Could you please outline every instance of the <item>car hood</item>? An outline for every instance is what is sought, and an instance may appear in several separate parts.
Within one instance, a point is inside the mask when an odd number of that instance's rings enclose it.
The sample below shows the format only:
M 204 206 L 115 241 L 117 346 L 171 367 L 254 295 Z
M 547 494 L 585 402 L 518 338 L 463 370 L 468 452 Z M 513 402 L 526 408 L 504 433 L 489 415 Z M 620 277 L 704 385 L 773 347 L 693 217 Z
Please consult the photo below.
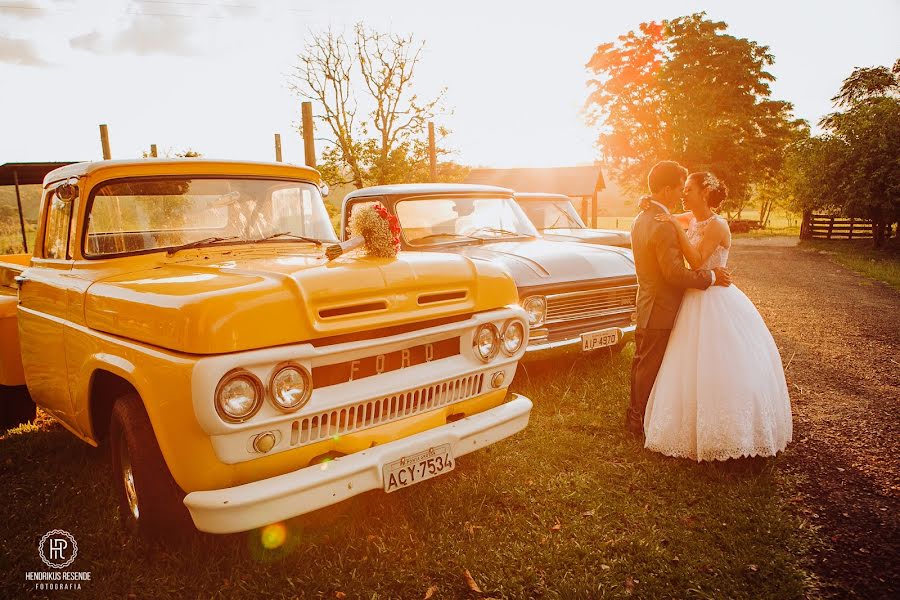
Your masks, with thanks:
M 393 259 L 346 256 L 330 262 L 317 256 L 239 253 L 213 255 L 202 255 L 166 262 L 156 267 L 98 280 L 87 289 L 84 308 L 86 324 L 95 329 L 168 349 L 197 354 L 213 354 L 274 346 L 392 326 L 413 326 L 417 322 L 477 312 L 517 302 L 516 290 L 509 276 L 498 266 L 480 264 L 460 255 L 406 252 Z
M 630 247 L 630 232 L 617 230 L 590 229 L 586 228 L 582 229 L 549 229 L 541 231 L 542 236 L 546 239 L 556 241 L 565 241 L 612 245 Z
M 537 240 L 487 242 L 483 244 L 445 247 L 441 251 L 454 252 L 476 260 L 502 265 L 512 276 L 518 288 L 531 288 L 535 286 L 564 284 L 573 282 L 631 277 L 635 277 L 635 267 L 629 251 L 621 249 L 539 239 Z

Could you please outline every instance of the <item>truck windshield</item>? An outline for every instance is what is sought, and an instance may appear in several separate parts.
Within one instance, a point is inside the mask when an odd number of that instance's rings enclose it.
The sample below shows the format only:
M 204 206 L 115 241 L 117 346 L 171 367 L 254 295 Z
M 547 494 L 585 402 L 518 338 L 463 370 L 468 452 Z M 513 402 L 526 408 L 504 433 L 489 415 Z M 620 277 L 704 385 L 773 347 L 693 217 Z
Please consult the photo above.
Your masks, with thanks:
M 582 229 L 586 227 L 570 201 L 561 199 L 547 199 L 545 200 L 530 200 L 522 201 L 520 205 L 531 221 L 539 230 L 552 229 Z
M 338 241 L 317 186 L 307 182 L 267 179 L 172 178 L 140 179 L 109 182 L 94 190 L 88 205 L 85 256 L 117 255 L 166 249 L 214 238 L 225 238 L 234 243 L 251 242 L 272 236 L 273 241 L 297 242 L 297 236 L 329 242 Z
M 538 233 L 514 200 L 510 198 L 447 197 L 404 200 L 396 204 L 396 211 L 406 241 L 411 245 L 422 246 L 453 242 L 481 243 L 485 240 L 496 240 L 519 237 L 537 237 Z

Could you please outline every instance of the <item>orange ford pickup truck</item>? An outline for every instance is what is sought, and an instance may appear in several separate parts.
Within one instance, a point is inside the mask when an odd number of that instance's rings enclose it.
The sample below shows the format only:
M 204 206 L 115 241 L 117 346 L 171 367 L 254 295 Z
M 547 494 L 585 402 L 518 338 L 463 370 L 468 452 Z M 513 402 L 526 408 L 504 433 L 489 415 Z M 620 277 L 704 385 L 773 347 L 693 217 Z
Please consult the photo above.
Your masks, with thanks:
M 73 164 L 56 170 L 46 176 L 34 255 L 0 256 L 0 401 L 7 424 L 33 415 L 32 401 L 88 445 L 108 444 L 123 524 L 135 533 L 149 535 L 191 528 L 218 534 L 246 530 L 325 507 L 367 490 L 391 492 L 452 470 L 458 457 L 516 433 L 527 425 L 532 403 L 507 391 L 528 340 L 527 316 L 518 305 L 514 282 L 498 267 L 457 255 L 403 252 L 394 258 L 375 258 L 358 251 L 329 262 L 324 256 L 325 245 L 337 241 L 320 193 L 320 175 L 313 169 L 276 163 L 154 159 Z

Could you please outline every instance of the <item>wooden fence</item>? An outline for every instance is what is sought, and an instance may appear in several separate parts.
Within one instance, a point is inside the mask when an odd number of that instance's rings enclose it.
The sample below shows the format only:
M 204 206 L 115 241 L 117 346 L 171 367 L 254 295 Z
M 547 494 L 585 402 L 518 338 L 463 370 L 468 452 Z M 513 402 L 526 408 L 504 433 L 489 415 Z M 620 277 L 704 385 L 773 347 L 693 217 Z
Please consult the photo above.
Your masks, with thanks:
M 800 235 L 801 239 L 871 239 L 873 235 L 873 225 L 871 221 L 863 219 L 858 219 L 829 215 L 822 215 L 805 212 Z M 891 232 L 887 231 L 887 237 L 890 237 Z

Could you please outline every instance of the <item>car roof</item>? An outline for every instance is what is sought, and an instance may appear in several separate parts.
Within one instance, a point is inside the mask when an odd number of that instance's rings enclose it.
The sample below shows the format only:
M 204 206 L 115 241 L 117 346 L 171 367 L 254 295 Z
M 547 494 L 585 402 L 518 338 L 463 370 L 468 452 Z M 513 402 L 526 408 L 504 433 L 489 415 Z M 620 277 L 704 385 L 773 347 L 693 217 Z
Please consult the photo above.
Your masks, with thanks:
M 257 175 L 267 172 L 273 176 L 279 174 L 287 176 L 309 178 L 317 181 L 321 178 L 316 170 L 307 166 L 278 162 L 253 161 L 197 158 L 147 158 L 140 159 L 108 160 L 74 163 L 50 171 L 44 178 L 44 185 L 74 177 L 87 176 L 107 170 L 120 174 L 133 168 L 136 175 L 147 175 L 154 170 L 163 167 L 176 167 L 177 174 L 198 174 L 209 175 L 221 170 L 223 175 L 252 174 Z
M 496 186 L 471 184 L 437 183 L 417 183 L 413 184 L 399 184 L 375 186 L 360 189 L 352 192 L 345 196 L 345 201 L 353 198 L 375 196 L 409 196 L 439 194 L 497 194 L 510 195 L 514 192 L 509 189 Z
M 526 193 L 516 192 L 514 195 L 516 200 L 526 200 L 553 199 L 559 199 L 572 200 L 572 198 L 564 194 L 552 193 Z

